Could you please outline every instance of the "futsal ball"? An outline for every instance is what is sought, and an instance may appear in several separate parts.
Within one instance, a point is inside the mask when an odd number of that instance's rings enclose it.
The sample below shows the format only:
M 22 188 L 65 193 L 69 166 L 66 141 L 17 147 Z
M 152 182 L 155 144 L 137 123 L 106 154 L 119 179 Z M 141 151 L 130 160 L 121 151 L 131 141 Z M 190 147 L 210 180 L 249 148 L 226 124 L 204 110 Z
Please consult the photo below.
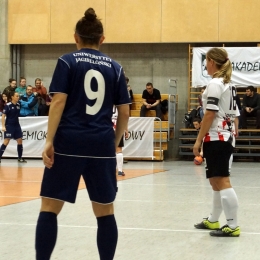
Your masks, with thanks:
M 200 156 L 196 156 L 194 159 L 194 164 L 199 165 L 201 165 L 203 161 L 203 158 Z

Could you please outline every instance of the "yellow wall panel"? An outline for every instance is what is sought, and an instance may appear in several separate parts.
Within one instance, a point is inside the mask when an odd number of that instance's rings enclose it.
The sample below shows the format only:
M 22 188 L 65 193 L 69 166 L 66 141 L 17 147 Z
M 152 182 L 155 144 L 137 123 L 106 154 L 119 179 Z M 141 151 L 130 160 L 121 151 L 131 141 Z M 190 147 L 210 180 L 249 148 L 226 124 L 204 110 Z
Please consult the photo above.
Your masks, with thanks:
M 106 0 L 106 27 L 105 34 L 106 38 L 105 42 L 116 43 L 137 43 L 156 42 L 160 42 L 161 38 L 161 0 L 126 0 L 122 1 L 116 0 Z
M 218 42 L 218 0 L 162 0 L 162 42 Z
M 8 1 L 8 40 L 9 44 L 15 44 L 38 43 L 50 43 L 50 0 L 16 0 Z
M 74 43 L 74 36 L 73 38 L 76 22 L 82 17 L 83 17 L 86 10 L 91 7 L 94 9 L 97 15 L 101 20 L 105 30 L 105 0 L 73 0 L 75 1 L 69 0 L 51 0 L 51 43 Z
M 219 0 L 219 41 L 232 42 L 249 42 L 260 41 L 260 26 L 258 25 L 260 5 L 260 0 L 252 0 L 248 1 L 240 0 Z

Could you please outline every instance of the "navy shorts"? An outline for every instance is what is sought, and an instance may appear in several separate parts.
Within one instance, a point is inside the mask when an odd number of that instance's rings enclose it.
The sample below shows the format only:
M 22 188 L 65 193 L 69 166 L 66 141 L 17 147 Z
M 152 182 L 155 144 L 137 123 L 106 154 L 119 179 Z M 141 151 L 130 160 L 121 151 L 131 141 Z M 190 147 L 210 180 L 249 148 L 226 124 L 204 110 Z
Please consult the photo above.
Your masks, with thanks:
M 6 131 L 4 133 L 4 139 L 14 139 L 16 140 L 23 137 L 23 134 L 21 128 L 19 124 L 15 124 L 17 125 L 6 125 Z
M 230 142 L 218 141 L 211 141 L 209 142 L 204 142 L 203 145 L 203 155 L 206 160 L 206 176 L 207 178 L 218 177 L 227 177 L 230 175 L 229 168 L 229 161 L 230 157 L 233 152 L 233 147 Z
M 82 176 L 86 185 L 90 200 L 102 204 L 107 204 L 112 203 L 115 199 L 117 191 L 116 168 L 116 158 L 108 158 L 78 157 L 55 154 L 54 157 L 54 164 L 51 169 L 45 168 L 42 182 L 40 195 L 43 197 L 51 198 L 72 203 L 75 203 L 80 177 Z

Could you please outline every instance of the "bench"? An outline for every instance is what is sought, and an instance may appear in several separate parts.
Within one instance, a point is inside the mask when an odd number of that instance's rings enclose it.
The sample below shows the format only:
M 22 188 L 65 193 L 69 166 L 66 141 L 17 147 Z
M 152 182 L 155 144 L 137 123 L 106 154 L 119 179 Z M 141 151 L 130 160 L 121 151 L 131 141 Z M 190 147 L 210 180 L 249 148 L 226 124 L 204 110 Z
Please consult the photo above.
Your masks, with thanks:
M 160 121 L 154 121 L 154 153 L 153 155 L 156 162 L 156 160 L 160 161 L 164 159 L 163 152 L 164 151 L 168 150 L 168 141 L 173 138 L 174 138 L 174 124 L 172 121 L 168 121 L 169 117 L 168 119 L 169 112 L 165 113 L 167 114 L 162 114 L 162 120 Z M 140 113 L 141 107 L 143 104 L 142 94 L 133 94 L 133 98 L 132 103 L 130 109 L 130 117 L 140 117 Z M 175 105 L 177 105 L 177 95 L 161 94 L 161 100 L 169 100 L 170 98 L 170 102 L 175 102 Z M 149 110 L 146 114 L 147 117 L 156 117 L 156 111 L 154 110 Z M 148 160 L 150 159 L 144 158 L 127 158 L 125 159 L 132 160 Z

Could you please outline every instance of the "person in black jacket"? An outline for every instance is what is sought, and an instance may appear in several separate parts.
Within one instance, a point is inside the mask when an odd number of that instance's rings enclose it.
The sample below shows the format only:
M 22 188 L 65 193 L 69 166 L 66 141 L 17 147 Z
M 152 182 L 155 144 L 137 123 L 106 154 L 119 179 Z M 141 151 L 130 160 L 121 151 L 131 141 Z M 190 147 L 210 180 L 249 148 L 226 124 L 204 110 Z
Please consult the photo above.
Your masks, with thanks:
M 156 110 L 156 117 L 160 118 L 161 120 L 161 116 L 162 114 L 160 100 L 161 102 L 161 95 L 159 90 L 154 88 L 152 83 L 148 82 L 146 85 L 146 89 L 144 90 L 142 95 L 143 103 L 140 113 L 140 117 L 145 117 L 146 111 L 149 110 Z
M 243 98 L 243 106 L 241 112 L 240 121 L 241 119 L 241 125 L 243 129 L 246 129 L 247 127 L 247 117 L 256 117 L 256 128 L 259 129 L 260 129 L 260 98 L 259 94 L 255 92 L 255 88 L 252 86 L 248 86 L 246 89 L 246 93 Z

